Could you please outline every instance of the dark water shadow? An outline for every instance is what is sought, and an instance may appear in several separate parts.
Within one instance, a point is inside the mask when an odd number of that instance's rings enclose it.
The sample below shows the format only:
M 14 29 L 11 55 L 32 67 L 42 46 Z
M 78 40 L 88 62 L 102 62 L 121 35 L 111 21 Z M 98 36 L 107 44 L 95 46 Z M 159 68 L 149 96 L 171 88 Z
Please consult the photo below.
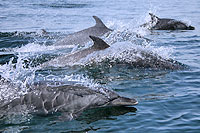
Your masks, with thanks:
M 20 128 L 22 132 L 30 132 L 34 130 L 34 131 L 43 132 L 44 130 L 48 130 L 49 131 L 53 129 L 57 129 L 58 127 L 56 128 L 57 125 L 63 125 L 61 130 L 68 132 L 81 132 L 96 131 L 100 129 L 102 129 L 101 128 L 90 125 L 94 122 L 101 120 L 111 120 L 118 119 L 114 117 L 116 116 L 125 115 L 123 114 L 131 113 L 132 116 L 137 114 L 135 114 L 137 110 L 135 107 L 131 107 L 120 106 L 116 107 L 106 107 L 90 109 L 83 112 L 75 119 L 71 121 L 63 119 L 61 119 L 62 117 L 62 113 L 58 112 L 53 114 L 44 115 L 32 114 L 30 118 L 26 117 L 19 117 L 17 116 L 13 117 L 15 122 L 13 124 L 13 120 L 8 121 L 0 120 L 0 124 L 3 126 L 0 126 L 0 131 L 4 132 L 5 131 L 9 131 L 10 126 L 11 127 L 18 127 Z M 34 129 L 39 126 L 37 125 L 46 125 L 46 129 L 40 128 Z M 67 127 L 71 125 L 72 123 L 73 127 Z M 77 127 L 82 126 L 79 128 Z
M 84 67 L 79 71 L 84 71 L 89 77 L 100 82 L 101 83 L 105 83 L 110 82 L 114 80 L 138 80 L 155 78 L 164 76 L 169 73 L 173 71 L 174 70 L 163 70 L 159 69 L 143 68 L 136 68 L 133 66 L 125 64 L 117 64 L 114 66 L 110 67 L 109 64 L 104 64 L 106 65 L 88 66 Z
M 109 120 L 116 119 L 111 117 L 116 116 L 118 116 L 123 115 L 127 113 L 134 113 L 138 110 L 134 107 L 118 106 L 116 107 L 106 107 L 91 109 L 85 111 L 75 120 L 82 121 L 83 121 L 87 123 L 88 124 L 89 124 L 96 121 L 101 120 Z

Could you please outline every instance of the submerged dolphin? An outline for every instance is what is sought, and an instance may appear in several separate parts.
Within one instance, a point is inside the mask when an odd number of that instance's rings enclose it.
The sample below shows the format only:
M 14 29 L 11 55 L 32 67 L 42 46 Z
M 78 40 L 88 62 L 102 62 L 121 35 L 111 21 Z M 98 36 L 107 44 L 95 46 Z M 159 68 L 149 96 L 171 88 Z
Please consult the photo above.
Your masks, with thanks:
M 73 85 L 65 85 L 53 87 L 48 86 L 39 84 L 32 86 L 33 90 L 24 95 L 11 101 L 3 102 L 0 104 L 0 111 L 1 115 L 6 115 L 7 112 L 12 113 L 21 112 L 25 107 L 26 112 L 29 111 L 29 113 L 50 114 L 56 112 L 63 112 L 65 119 L 69 119 L 70 120 L 77 116 L 83 111 L 87 109 L 108 106 L 129 106 L 136 105 L 138 102 L 134 99 L 119 96 L 119 95 L 112 91 L 108 90 L 104 88 L 99 88 L 99 90 L 81 86 L 79 85 L 71 86 Z
M 107 28 L 104 24 L 97 16 L 93 16 L 93 18 L 94 18 L 96 22 L 95 26 L 79 31 L 68 35 L 63 39 L 59 41 L 56 43 L 54 44 L 57 45 L 78 45 L 76 44 L 83 45 L 85 43 L 89 42 L 90 40 L 89 35 L 100 37 L 109 32 L 112 31 L 111 29 Z
M 132 66 L 138 68 L 145 68 L 162 69 L 167 69 L 174 70 L 183 69 L 187 68 L 187 66 L 172 59 L 167 59 L 163 58 L 157 54 L 150 51 L 144 50 L 146 49 L 138 48 L 134 48 L 132 49 L 123 51 L 120 53 L 120 57 L 118 58 L 112 57 L 114 56 L 109 57 L 104 61 L 108 62 L 106 61 L 110 60 L 110 65 L 123 64 L 131 65 Z M 94 43 L 97 45 L 101 45 L 102 42 L 105 43 L 102 39 L 98 38 L 98 41 L 94 40 Z M 110 47 L 111 48 L 113 45 Z M 100 39 L 101 41 L 99 41 Z M 124 54 L 124 58 L 123 56 Z M 103 61 L 102 62 L 103 64 Z
M 148 14 L 151 16 L 151 21 L 142 25 L 142 27 L 150 27 L 150 29 L 155 30 L 193 30 L 196 29 L 192 26 L 189 26 L 185 23 L 174 19 L 162 18 L 160 18 L 151 13 Z
M 40 65 L 41 67 L 54 66 L 61 66 L 61 67 L 65 66 L 72 65 L 88 55 L 94 52 L 95 51 L 103 50 L 109 47 L 111 47 L 101 39 L 97 37 L 93 36 L 89 36 L 89 38 L 91 38 L 94 42 L 93 46 L 80 51 L 69 54 L 55 58 L 55 59 L 48 61 Z

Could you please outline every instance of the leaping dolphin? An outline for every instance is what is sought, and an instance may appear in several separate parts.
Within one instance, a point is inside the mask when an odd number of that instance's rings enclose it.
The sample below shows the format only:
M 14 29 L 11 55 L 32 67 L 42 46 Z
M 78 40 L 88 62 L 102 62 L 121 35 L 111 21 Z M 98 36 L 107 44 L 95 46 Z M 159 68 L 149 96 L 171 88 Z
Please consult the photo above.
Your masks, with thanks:
M 189 26 L 185 23 L 174 19 L 164 18 L 160 18 L 155 15 L 151 13 L 148 14 L 152 17 L 151 18 L 150 22 L 143 24 L 142 27 L 146 27 L 151 29 L 152 30 L 194 30 L 195 28 L 193 26 L 189 25 Z
M 46 62 L 40 65 L 41 67 L 56 66 L 64 67 L 65 66 L 72 65 L 88 55 L 94 52 L 95 51 L 103 50 L 111 46 L 108 45 L 108 44 L 101 39 L 97 37 L 93 36 L 87 36 L 94 41 L 94 42 L 93 46 L 77 52 L 75 52 L 71 54 L 69 54 L 62 56 L 56 58 Z
M 84 45 L 84 43 L 86 43 L 90 41 L 89 35 L 94 36 L 100 37 L 109 32 L 112 31 L 111 29 L 107 28 L 101 20 L 97 16 L 93 16 L 94 20 L 95 18 L 96 23 L 95 25 L 86 29 L 73 33 L 68 35 L 63 39 L 59 41 L 54 45 L 75 45 L 79 44 L 80 45 Z
M 32 91 L 31 91 L 24 95 L 20 97 L 10 101 L 2 102 L 0 100 L 0 111 L 1 115 L 6 115 L 7 112 L 12 113 L 21 112 L 21 109 L 25 107 L 29 113 L 50 114 L 56 112 L 62 112 L 67 120 L 70 120 L 76 117 L 83 111 L 88 109 L 93 108 L 108 106 L 130 106 L 138 104 L 138 102 L 134 99 L 119 96 L 119 95 L 112 91 L 104 88 L 100 88 L 100 90 L 97 90 L 82 86 L 78 85 L 73 86 L 71 85 L 64 85 L 53 87 L 48 86 L 39 84 L 38 84 L 33 87 Z

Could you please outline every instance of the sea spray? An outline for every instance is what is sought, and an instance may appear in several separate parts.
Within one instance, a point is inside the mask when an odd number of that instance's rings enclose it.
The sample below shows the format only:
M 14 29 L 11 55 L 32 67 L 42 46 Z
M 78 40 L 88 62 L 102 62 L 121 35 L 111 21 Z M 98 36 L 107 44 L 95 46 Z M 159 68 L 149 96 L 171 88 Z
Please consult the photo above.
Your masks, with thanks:
M 10 99 L 26 94 L 28 90 L 27 85 L 30 85 L 34 83 L 35 74 L 36 68 L 29 67 L 27 68 L 24 62 L 25 57 L 24 59 L 23 55 L 18 55 L 18 58 L 16 63 L 13 63 L 14 58 L 11 58 L 9 62 L 1 66 L 0 67 L 0 74 L 2 78 L 1 81 L 1 99 Z M 2 81 L 3 79 L 7 81 L 8 82 L 4 82 Z

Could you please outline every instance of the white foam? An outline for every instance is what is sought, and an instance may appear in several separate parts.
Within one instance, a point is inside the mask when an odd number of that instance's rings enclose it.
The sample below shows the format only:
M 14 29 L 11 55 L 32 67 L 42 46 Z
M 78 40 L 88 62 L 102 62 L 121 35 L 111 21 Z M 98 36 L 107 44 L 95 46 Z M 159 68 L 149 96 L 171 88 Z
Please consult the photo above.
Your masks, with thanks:
M 15 52 L 24 53 L 31 53 L 29 52 L 34 53 L 42 52 L 44 53 L 48 51 L 51 51 L 59 49 L 68 48 L 73 48 L 74 46 L 74 45 L 58 46 L 53 45 L 49 46 L 46 46 L 44 43 L 43 45 L 36 43 L 28 43 L 28 44 L 23 46 L 19 48 L 15 48 L 14 50 Z
M 36 72 L 37 68 L 30 68 L 32 67 L 27 68 L 25 67 L 24 60 L 23 56 L 18 55 L 17 63 L 15 64 L 12 63 L 14 58 L 10 58 L 12 59 L 8 63 L 1 66 L 0 67 L 0 75 L 9 82 L 4 84 L 5 83 L 1 83 L 1 86 L 0 99 L 9 99 L 17 97 L 21 95 L 22 95 L 26 94 L 28 90 L 26 86 L 29 84 L 30 85 L 32 84 L 35 77 L 35 70 Z

